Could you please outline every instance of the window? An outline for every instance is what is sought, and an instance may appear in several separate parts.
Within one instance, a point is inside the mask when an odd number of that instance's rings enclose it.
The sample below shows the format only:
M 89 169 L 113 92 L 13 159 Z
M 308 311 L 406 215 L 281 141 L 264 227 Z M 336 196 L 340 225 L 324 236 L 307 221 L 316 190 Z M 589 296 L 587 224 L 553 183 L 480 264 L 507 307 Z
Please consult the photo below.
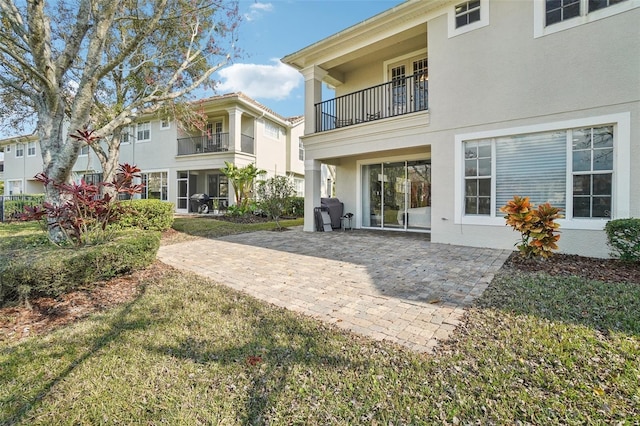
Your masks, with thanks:
M 455 15 L 456 29 L 474 22 L 480 21 L 480 0 L 474 0 L 459 4 L 455 6 Z
M 8 195 L 18 195 L 23 193 L 22 184 L 22 180 L 9 180 L 8 183 Z
M 304 161 L 305 156 L 303 143 L 300 139 L 299 142 L 299 159 L 300 161 Z
M 572 131 L 573 193 L 573 217 L 597 217 L 602 218 L 611 217 L 612 199 L 613 153 L 613 126 L 578 129 Z
M 449 6 L 447 13 L 448 19 L 448 37 L 451 38 L 489 25 L 489 0 L 470 0 Z
M 19 144 L 16 144 L 15 156 L 16 158 L 20 158 L 24 157 L 24 144 L 23 144 L 17 143 Z
M 581 0 L 546 0 L 545 4 L 546 10 L 546 25 L 549 25 L 569 19 L 580 15 L 580 4 Z
M 293 178 L 294 189 L 297 197 L 304 197 L 304 179 L 298 178 Z
M 490 214 L 491 198 L 491 169 L 492 147 L 490 141 L 472 141 L 465 143 L 464 153 L 465 157 L 464 163 L 465 177 L 465 214 L 477 214 L 486 215 Z
M 534 38 L 550 34 L 621 13 L 636 8 L 640 7 L 640 2 L 625 0 L 546 0 L 533 2 L 534 8 Z
M 122 128 L 120 136 L 120 143 L 123 144 L 128 144 L 130 143 L 131 133 L 131 128 L 127 126 L 127 127 Z
M 168 201 L 168 186 L 167 182 L 168 174 L 167 172 L 152 172 L 148 173 L 142 173 L 142 184 L 145 185 L 141 194 L 141 198 L 146 199 L 156 199 L 164 201 Z
M 89 154 L 89 146 L 85 144 L 81 147 L 80 154 L 81 156 L 85 156 Z
M 566 218 L 612 218 L 613 204 L 614 125 L 585 127 L 471 140 L 463 142 L 464 162 L 464 192 L 463 215 L 503 217 L 500 208 L 515 195 L 528 196 L 534 206 L 547 202 L 563 209 Z
M 30 158 L 31 157 L 36 155 L 36 142 L 29 142 L 27 146 L 27 154 Z
M 102 182 L 103 177 L 103 173 L 91 173 L 87 174 L 84 174 L 82 178 L 86 184 L 97 185 Z
M 137 140 L 138 142 L 142 141 L 146 141 L 150 140 L 150 122 L 142 122 L 144 123 L 139 123 L 137 126 Z
M 589 0 L 588 5 L 588 12 L 592 12 L 596 10 L 602 9 L 621 2 L 626 0 Z
M 167 118 L 161 120 L 160 128 L 163 130 L 170 129 L 170 123 L 171 123 L 169 119 Z
M 5 152 L 8 153 L 12 152 L 11 151 L 11 145 L 7 145 L 5 148 Z
M 273 123 L 269 121 L 265 121 L 265 128 L 264 132 L 266 136 L 276 139 L 280 138 L 280 127 L 274 123 Z

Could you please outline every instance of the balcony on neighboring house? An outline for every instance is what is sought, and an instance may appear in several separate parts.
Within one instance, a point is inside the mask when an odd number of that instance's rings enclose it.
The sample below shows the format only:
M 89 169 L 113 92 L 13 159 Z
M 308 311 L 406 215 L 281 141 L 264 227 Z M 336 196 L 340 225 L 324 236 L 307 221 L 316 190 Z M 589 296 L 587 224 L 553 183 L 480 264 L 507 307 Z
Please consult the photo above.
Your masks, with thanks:
M 215 133 L 214 134 L 188 137 L 178 139 L 178 156 L 200 154 L 220 153 L 234 151 L 234 146 L 230 142 L 230 133 Z M 255 155 L 254 137 L 242 134 L 241 137 L 240 152 Z
M 408 77 L 393 79 L 392 81 L 315 104 L 316 133 L 392 117 L 428 110 L 428 75 L 426 71 Z

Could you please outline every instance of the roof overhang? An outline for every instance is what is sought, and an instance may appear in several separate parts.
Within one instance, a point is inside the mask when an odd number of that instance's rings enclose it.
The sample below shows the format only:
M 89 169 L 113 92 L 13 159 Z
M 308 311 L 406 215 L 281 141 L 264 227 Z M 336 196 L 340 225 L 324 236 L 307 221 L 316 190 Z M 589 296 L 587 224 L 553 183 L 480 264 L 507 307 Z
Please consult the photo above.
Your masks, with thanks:
M 344 79 L 344 73 L 348 72 L 355 59 L 367 57 L 379 58 L 396 51 L 400 47 L 406 50 L 416 47 L 424 48 L 426 44 L 426 27 L 427 21 L 440 14 L 445 13 L 444 7 L 451 0 L 409 0 L 401 4 L 282 58 L 282 62 L 300 70 L 313 66 L 317 66 L 328 72 L 324 80 L 331 85 L 340 85 Z

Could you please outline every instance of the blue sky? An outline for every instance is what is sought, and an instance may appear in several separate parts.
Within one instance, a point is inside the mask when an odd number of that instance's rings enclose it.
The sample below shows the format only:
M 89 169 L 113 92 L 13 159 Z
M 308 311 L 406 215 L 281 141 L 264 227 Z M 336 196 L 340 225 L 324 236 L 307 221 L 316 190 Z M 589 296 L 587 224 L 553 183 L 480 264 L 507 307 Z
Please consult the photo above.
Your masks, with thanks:
M 405 0 L 239 0 L 240 8 L 243 18 L 239 35 L 239 46 L 244 52 L 243 57 L 236 59 L 234 64 L 217 72 L 220 83 L 217 89 L 217 94 L 241 91 L 283 116 L 303 115 L 304 101 L 303 79 L 299 72 L 281 63 L 279 59 L 399 4 Z

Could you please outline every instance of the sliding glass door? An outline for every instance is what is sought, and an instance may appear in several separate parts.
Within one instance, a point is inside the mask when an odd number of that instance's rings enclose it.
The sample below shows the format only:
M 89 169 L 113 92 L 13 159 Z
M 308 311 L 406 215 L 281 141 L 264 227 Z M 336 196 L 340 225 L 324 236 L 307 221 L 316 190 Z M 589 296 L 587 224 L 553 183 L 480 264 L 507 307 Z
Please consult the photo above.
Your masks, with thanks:
M 426 160 L 419 161 L 379 163 L 362 166 L 362 226 L 368 228 L 375 228 L 409 230 L 430 230 L 431 208 L 430 162 Z

